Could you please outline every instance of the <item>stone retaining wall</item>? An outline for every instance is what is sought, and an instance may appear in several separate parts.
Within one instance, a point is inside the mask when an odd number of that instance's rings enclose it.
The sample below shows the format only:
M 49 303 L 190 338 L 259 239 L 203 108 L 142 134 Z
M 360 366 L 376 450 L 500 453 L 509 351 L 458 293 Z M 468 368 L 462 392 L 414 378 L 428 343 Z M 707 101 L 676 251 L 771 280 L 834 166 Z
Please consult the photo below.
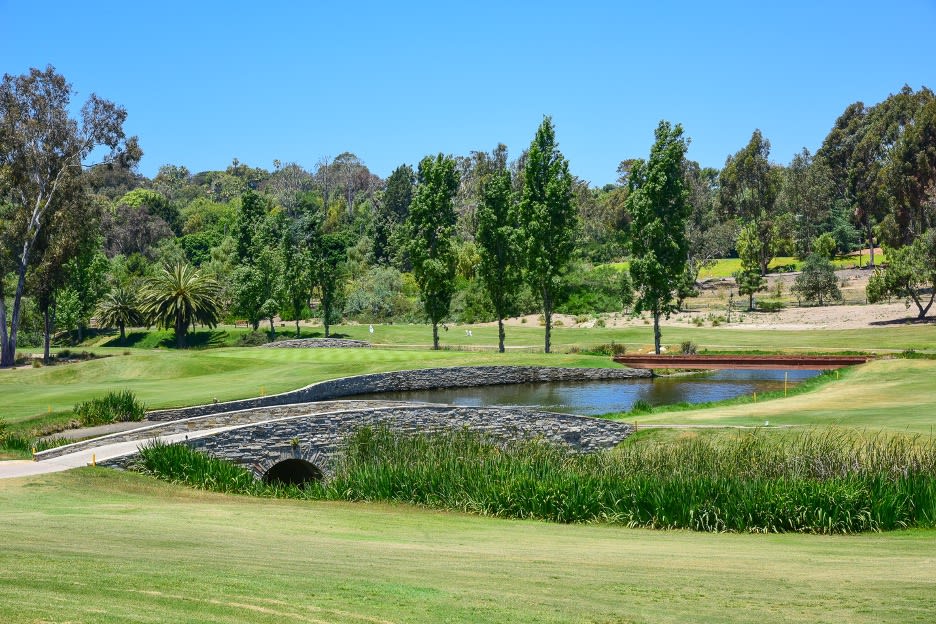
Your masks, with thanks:
M 498 441 L 506 441 L 541 437 L 550 442 L 562 444 L 583 452 L 590 452 L 612 448 L 633 432 L 633 427 L 626 423 L 581 416 L 543 412 L 525 408 L 487 408 L 428 406 L 395 406 L 363 410 L 359 409 L 289 417 L 241 426 L 190 439 L 186 443 L 213 456 L 229 460 L 249 468 L 260 478 L 274 465 L 285 459 L 298 458 L 305 459 L 327 474 L 333 460 L 346 437 L 358 427 L 383 425 L 404 433 L 419 433 L 466 428 L 481 432 Z M 123 457 L 106 463 L 124 467 L 132 457 Z
M 370 348 L 371 344 L 367 341 L 347 339 L 329 338 L 310 338 L 306 339 L 293 339 L 276 341 L 260 345 L 261 348 Z
M 572 368 L 525 366 L 480 366 L 425 369 L 369 374 L 319 382 L 294 391 L 269 396 L 183 408 L 155 411 L 147 413 L 147 419 L 153 421 L 168 421 L 230 411 L 334 399 L 348 396 L 373 393 L 434 389 L 453 387 L 468 387 L 525 383 L 646 378 L 653 376 L 649 370 L 618 368 Z

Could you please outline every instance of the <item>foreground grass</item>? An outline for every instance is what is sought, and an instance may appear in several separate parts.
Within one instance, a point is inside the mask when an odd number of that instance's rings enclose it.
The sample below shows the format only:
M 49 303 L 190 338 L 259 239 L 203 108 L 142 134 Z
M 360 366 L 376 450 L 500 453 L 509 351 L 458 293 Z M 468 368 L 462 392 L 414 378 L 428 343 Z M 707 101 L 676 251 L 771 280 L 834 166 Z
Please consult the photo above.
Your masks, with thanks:
M 760 432 L 737 434 L 731 439 L 694 438 L 663 444 L 627 444 L 613 451 L 581 455 L 566 448 L 534 441 L 502 445 L 486 440 L 478 432 L 462 431 L 409 435 L 365 427 L 352 435 L 327 480 L 300 487 L 256 482 L 249 470 L 211 457 L 182 445 L 149 444 L 141 450 L 139 469 L 153 476 L 210 490 L 263 496 L 360 501 L 392 501 L 498 517 L 537 519 L 566 523 L 599 522 L 651 528 L 770 533 L 794 532 L 835 534 L 936 526 L 936 446 L 931 438 L 900 436 L 864 436 L 845 431 L 804 432 L 788 440 Z
M 42 621 L 199 623 L 360 622 L 930 622 L 936 618 L 932 592 L 936 580 L 934 532 L 921 530 L 847 537 L 656 532 L 605 526 L 557 525 L 526 521 L 505 521 L 398 506 L 256 499 L 209 494 L 105 469 L 85 469 L 52 476 L 0 481 L 0 520 L 4 528 L 4 546 L 0 551 L 0 621 L 13 624 Z

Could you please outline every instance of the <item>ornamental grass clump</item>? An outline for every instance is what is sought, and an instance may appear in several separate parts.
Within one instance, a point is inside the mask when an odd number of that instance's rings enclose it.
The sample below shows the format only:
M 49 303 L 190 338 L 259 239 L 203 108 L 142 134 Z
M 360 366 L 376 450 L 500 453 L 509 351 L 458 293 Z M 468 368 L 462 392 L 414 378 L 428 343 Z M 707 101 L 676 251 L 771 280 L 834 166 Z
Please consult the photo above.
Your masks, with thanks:
M 73 411 L 82 426 L 93 426 L 120 422 L 144 420 L 145 412 L 145 407 L 143 403 L 137 400 L 134 393 L 128 390 L 110 392 L 103 396 L 76 404 Z
M 580 454 L 539 441 L 498 445 L 468 431 L 407 436 L 383 430 L 362 429 L 352 438 L 331 479 L 322 486 L 324 496 L 354 500 L 390 500 L 511 518 L 535 518 L 561 522 L 611 522 L 651 528 L 685 528 L 706 531 L 846 533 L 936 525 L 936 450 L 931 442 L 911 437 L 866 436 L 836 431 L 802 434 L 792 441 L 758 433 L 741 435 L 729 441 L 699 438 L 667 444 L 633 443 L 611 452 Z
M 145 471 L 167 479 L 219 491 L 260 495 L 360 501 L 392 501 L 499 517 L 537 519 L 559 522 L 609 522 L 635 527 L 692 529 L 697 531 L 844 533 L 936 526 L 936 448 L 932 440 L 907 436 L 867 435 L 831 430 L 790 437 L 747 432 L 727 440 L 701 437 L 668 443 L 634 442 L 606 452 L 583 454 L 539 440 L 503 443 L 469 430 L 405 434 L 381 428 L 362 428 L 350 437 L 331 467 L 329 479 L 301 488 L 261 484 L 247 471 L 220 460 L 210 459 L 186 447 L 154 445 L 143 452 Z

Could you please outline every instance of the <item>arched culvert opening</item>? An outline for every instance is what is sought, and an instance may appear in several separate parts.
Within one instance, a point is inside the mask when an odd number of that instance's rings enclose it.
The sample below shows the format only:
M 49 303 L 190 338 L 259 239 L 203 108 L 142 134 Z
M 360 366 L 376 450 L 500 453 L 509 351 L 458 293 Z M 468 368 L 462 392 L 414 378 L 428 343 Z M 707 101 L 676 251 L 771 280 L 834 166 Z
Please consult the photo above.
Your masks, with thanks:
M 302 488 L 309 483 L 322 480 L 324 476 L 321 470 L 313 464 L 303 459 L 290 458 L 279 462 L 272 466 L 263 476 L 263 482 L 271 484 L 294 485 Z

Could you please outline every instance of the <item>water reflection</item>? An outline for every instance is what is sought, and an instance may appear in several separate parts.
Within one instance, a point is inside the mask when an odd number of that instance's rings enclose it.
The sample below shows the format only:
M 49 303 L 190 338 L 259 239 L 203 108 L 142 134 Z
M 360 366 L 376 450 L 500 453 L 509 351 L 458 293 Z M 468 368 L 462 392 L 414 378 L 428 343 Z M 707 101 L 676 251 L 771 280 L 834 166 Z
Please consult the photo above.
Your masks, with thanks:
M 383 393 L 376 395 L 363 395 L 356 398 L 382 398 L 390 400 L 415 401 L 470 406 L 510 405 L 535 406 L 551 411 L 591 415 L 629 410 L 637 400 L 643 400 L 654 406 L 684 402 L 701 403 L 784 389 L 784 374 L 791 387 L 800 381 L 817 375 L 820 371 L 790 370 L 722 370 L 670 378 L 526 384 Z

